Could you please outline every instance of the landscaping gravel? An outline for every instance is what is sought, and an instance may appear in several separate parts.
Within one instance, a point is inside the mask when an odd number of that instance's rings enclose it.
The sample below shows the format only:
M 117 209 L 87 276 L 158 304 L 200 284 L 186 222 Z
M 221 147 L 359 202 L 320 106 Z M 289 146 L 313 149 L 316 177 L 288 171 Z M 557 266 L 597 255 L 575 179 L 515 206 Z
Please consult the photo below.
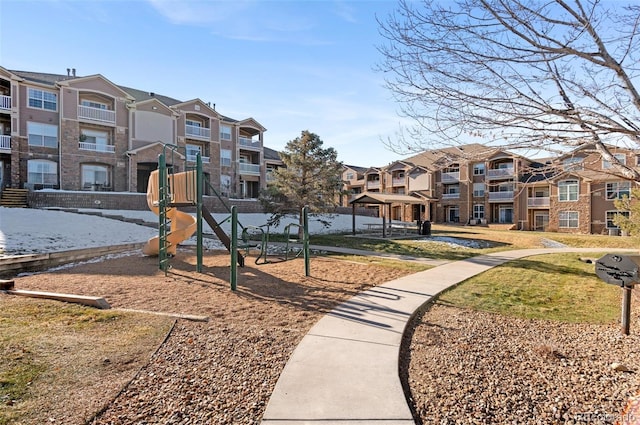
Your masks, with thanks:
M 638 391 L 640 364 L 640 333 L 633 328 L 630 336 L 624 336 L 617 325 L 571 324 L 538 320 L 527 320 L 439 305 L 435 305 L 418 318 L 415 325 L 405 338 L 402 370 L 411 392 L 411 402 L 421 424 L 611 424 L 633 419 L 639 424 L 640 418 L 623 412 L 628 399 Z M 635 313 L 633 327 L 640 326 Z

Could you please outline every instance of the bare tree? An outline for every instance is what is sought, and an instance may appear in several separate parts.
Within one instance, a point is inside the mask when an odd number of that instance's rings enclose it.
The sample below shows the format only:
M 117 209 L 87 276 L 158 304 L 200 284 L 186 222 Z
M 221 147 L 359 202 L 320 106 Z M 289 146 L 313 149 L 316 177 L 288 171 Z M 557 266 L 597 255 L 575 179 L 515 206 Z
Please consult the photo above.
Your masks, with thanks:
M 640 7 L 637 3 L 625 6 L 616 1 L 582 0 L 470 0 L 447 1 L 431 0 L 414 1 L 400 0 L 397 10 L 380 23 L 380 33 L 386 39 L 379 49 L 384 58 L 377 68 L 385 74 L 387 85 L 400 105 L 402 115 L 412 118 L 416 124 L 395 141 L 388 141 L 394 151 L 413 151 L 432 148 L 425 140 L 448 145 L 463 143 L 474 137 L 482 137 L 483 142 L 506 149 L 534 149 L 558 153 L 583 146 L 592 146 L 626 178 L 640 181 L 640 174 L 631 167 L 620 164 L 610 152 L 608 146 L 640 147 L 640 96 L 638 92 Z

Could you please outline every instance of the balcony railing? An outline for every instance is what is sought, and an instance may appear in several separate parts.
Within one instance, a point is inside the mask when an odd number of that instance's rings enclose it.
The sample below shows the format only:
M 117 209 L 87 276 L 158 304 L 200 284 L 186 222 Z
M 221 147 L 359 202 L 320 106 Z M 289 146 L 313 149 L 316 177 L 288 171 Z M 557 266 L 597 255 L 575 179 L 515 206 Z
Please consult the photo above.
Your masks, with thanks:
M 78 105 L 78 117 L 82 119 L 87 119 L 92 121 L 96 121 L 106 123 L 115 124 L 116 118 L 115 111 L 91 107 L 80 105 Z
M 266 176 L 266 180 L 267 182 L 271 182 L 275 181 L 275 176 L 273 172 L 274 171 L 267 171 Z
M 512 191 L 503 191 L 499 192 L 489 192 L 489 201 L 513 201 L 514 192 Z
M 0 135 L 0 150 L 10 150 L 11 148 L 11 136 L 6 135 L 2 135 L 1 137 Z
M 79 149 L 82 150 L 87 150 L 99 152 L 114 153 L 115 151 L 115 146 L 113 145 L 108 145 L 92 143 L 84 142 L 80 142 L 79 145 Z
M 252 138 L 239 137 L 238 140 L 239 145 L 243 148 L 247 148 L 255 150 L 260 150 L 261 148 L 260 141 L 251 139 Z
M 460 193 L 445 193 L 442 195 L 442 199 L 459 199 L 460 197 Z
M 549 207 L 550 205 L 550 198 L 548 197 L 531 197 L 527 199 L 527 206 L 530 207 Z
M 9 96 L 4 95 L 0 95 L 0 110 L 10 110 L 11 108 L 11 97 Z
M 205 139 L 210 139 L 211 131 L 209 128 L 202 127 L 190 125 L 186 125 L 185 128 L 185 132 L 186 136 L 188 136 Z
M 447 183 L 458 182 L 460 178 L 460 172 L 442 172 L 441 175 L 441 180 L 443 183 Z
M 187 154 L 186 157 L 188 162 L 196 162 L 197 160 L 197 155 L 191 154 Z M 210 157 L 201 156 L 202 163 L 209 163 L 210 161 Z
M 406 181 L 404 177 L 394 177 L 392 180 L 392 185 L 395 186 L 404 186 L 406 183 Z
M 378 180 L 374 181 L 367 181 L 366 184 L 367 189 L 379 189 L 380 187 L 380 181 Z
M 492 179 L 505 178 L 509 178 L 514 176 L 514 169 L 512 168 L 502 168 L 498 169 L 491 169 L 487 170 L 487 178 Z
M 258 164 L 243 163 L 239 163 L 239 172 L 242 174 L 260 175 L 260 165 Z

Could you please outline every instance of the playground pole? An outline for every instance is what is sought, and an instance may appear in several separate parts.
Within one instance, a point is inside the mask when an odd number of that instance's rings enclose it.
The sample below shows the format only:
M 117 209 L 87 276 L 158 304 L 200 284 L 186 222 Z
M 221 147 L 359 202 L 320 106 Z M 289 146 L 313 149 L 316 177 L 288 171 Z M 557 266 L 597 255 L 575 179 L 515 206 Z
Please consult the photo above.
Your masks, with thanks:
M 308 219 L 308 215 L 307 208 L 306 206 L 302 208 L 303 220 L 303 244 L 305 267 L 305 276 L 310 276 L 310 270 L 309 247 L 309 240 Z
M 197 216 L 197 272 L 202 272 L 203 262 L 203 222 L 202 210 L 203 204 L 203 187 L 202 164 L 202 158 L 200 152 L 197 153 L 196 170 L 196 194 Z
M 158 220 L 159 218 L 159 268 L 167 274 L 169 268 L 167 250 L 167 237 L 168 235 L 166 214 L 168 199 L 167 178 L 168 180 L 165 154 L 163 149 L 163 153 L 159 157 L 158 187 L 159 193 L 158 205 L 159 209 Z
M 238 221 L 237 212 L 237 208 L 234 204 L 231 208 L 231 239 L 230 243 L 231 259 L 231 267 L 230 276 L 231 290 L 235 292 L 237 285 L 237 254 L 238 256 L 237 247 L 237 227 Z

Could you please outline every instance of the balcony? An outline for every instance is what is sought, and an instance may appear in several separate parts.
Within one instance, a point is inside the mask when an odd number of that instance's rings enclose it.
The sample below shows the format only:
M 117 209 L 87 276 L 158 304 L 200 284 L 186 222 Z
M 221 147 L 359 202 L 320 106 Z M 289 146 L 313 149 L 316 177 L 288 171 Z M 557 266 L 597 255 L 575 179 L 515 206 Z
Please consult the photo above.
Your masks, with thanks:
M 115 146 L 113 145 L 109 145 L 99 144 L 87 142 L 80 142 L 79 145 L 79 149 L 82 150 L 86 150 L 98 152 L 114 153 L 115 151 Z
M 208 128 L 186 124 L 185 129 L 185 136 L 192 137 L 196 138 L 209 140 L 211 135 L 211 130 Z
M 187 154 L 186 157 L 187 161 L 190 162 L 197 162 L 197 155 L 191 154 Z M 201 156 L 202 163 L 209 163 L 210 161 L 210 157 Z
M 367 189 L 379 189 L 380 187 L 380 181 L 378 180 L 374 180 L 370 181 L 367 181 L 366 186 Z
M 459 199 L 460 197 L 460 193 L 446 193 L 442 194 L 442 200 L 449 199 L 447 200 L 454 199 Z
M 548 197 L 531 197 L 527 199 L 527 207 L 530 208 L 548 208 L 550 205 L 550 198 Z
M 259 140 L 255 140 L 250 138 L 243 137 L 239 137 L 238 140 L 238 144 L 240 145 L 241 149 L 247 149 L 260 151 L 262 148 Z
M 513 202 L 514 192 L 512 191 L 502 191 L 498 192 L 489 192 L 489 202 Z
M 78 105 L 78 118 L 97 122 L 111 124 L 115 124 L 116 118 L 115 111 L 111 110 L 104 109 L 91 107 L 88 106 Z
M 239 170 L 240 174 L 251 175 L 260 175 L 260 165 L 258 164 L 244 163 L 240 162 L 239 165 Z
M 10 110 L 11 108 L 11 97 L 9 96 L 4 95 L 0 95 L 0 110 Z
M 392 185 L 395 186 L 404 186 L 406 183 L 406 181 L 404 177 L 394 177 L 392 180 Z
M 497 169 L 491 169 L 487 170 L 486 178 L 490 179 L 498 179 L 513 178 L 515 174 L 513 168 L 501 168 Z
M 1 137 L 0 135 L 0 151 L 10 152 L 11 148 L 11 136 L 6 135 L 2 135 Z
M 460 176 L 460 172 L 442 172 L 441 175 L 441 179 L 442 183 L 455 183 L 459 182 Z
M 269 170 L 266 174 L 266 180 L 269 184 L 269 182 L 274 182 L 275 180 L 275 176 L 273 171 Z

